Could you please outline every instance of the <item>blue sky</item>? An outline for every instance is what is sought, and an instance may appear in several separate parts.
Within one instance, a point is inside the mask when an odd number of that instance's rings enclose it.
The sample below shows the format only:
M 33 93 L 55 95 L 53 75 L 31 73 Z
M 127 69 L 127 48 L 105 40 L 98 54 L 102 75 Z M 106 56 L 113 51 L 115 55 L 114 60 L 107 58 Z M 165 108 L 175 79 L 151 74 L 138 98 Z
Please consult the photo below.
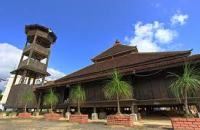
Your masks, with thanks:
M 54 69 L 67 74 L 79 69 L 91 63 L 90 59 L 104 50 L 112 46 L 113 42 L 117 39 L 128 45 L 151 45 L 148 50 L 154 49 L 153 51 L 185 50 L 194 49 L 193 53 L 200 53 L 200 25 L 199 27 L 200 20 L 199 9 L 200 1 L 198 0 L 56 0 L 20 0 L 16 1 L 10 0 L 2 0 L 0 3 L 0 44 L 4 44 L 6 43 L 19 49 L 22 49 L 24 45 L 26 37 L 24 33 L 24 26 L 27 24 L 31 24 L 35 23 L 44 25 L 48 27 L 51 27 L 58 37 L 57 41 L 52 49 L 49 66 Z M 181 24 L 181 20 L 172 22 L 173 16 L 185 16 Z M 142 32 L 143 37 L 140 32 L 145 30 L 146 26 L 148 34 Z M 163 34 L 169 34 L 169 37 L 163 37 Z M 160 28 L 160 33 L 157 33 Z M 149 35 L 156 35 L 152 37 Z

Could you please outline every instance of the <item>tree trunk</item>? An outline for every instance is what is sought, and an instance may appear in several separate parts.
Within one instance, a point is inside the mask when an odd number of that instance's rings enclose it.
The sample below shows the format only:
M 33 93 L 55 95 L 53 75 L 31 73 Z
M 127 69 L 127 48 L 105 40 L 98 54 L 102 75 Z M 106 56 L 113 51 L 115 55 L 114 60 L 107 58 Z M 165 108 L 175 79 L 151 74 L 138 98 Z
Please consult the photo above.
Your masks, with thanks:
M 50 112 L 53 113 L 53 105 L 51 103 L 51 107 Z
M 187 116 L 190 114 L 188 106 L 188 99 L 187 94 L 187 90 L 185 88 L 185 97 L 184 101 L 185 99 L 184 103 L 185 111 Z
M 26 112 L 27 107 L 27 103 L 25 103 L 24 111 L 26 114 L 27 110 Z
M 80 104 L 78 100 L 77 104 L 78 110 L 78 114 L 81 114 L 80 109 Z
M 39 95 L 37 105 L 37 110 L 35 111 L 39 113 L 39 110 L 41 102 L 41 98 L 42 94 L 40 92 Z
M 121 114 L 120 107 L 120 103 L 118 93 L 117 95 L 117 114 Z

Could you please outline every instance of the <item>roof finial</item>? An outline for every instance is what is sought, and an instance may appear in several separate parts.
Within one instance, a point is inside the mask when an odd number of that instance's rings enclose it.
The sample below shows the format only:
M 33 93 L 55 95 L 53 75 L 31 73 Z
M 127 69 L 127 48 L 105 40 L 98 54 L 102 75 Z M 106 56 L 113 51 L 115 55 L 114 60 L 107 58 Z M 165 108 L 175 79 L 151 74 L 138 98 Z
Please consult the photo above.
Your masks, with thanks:
M 117 38 L 114 44 L 114 46 L 120 45 L 121 43 Z

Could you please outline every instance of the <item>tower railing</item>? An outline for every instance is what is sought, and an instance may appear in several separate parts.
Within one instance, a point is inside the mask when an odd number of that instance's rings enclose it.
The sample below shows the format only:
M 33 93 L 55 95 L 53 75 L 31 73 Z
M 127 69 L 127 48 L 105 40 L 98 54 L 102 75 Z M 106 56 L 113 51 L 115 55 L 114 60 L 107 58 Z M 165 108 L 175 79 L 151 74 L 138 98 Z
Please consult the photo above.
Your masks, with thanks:
M 44 55 L 48 56 L 50 51 L 50 49 L 48 48 L 46 48 L 38 44 L 31 44 L 27 45 L 24 49 L 24 52 L 26 52 L 30 50 L 31 49 L 33 49 L 37 52 L 43 53 Z
M 30 59 L 29 63 L 28 64 L 28 59 L 27 59 L 23 61 L 22 61 L 19 66 L 19 68 L 23 67 L 28 66 L 33 69 L 38 70 L 40 70 L 45 71 L 46 67 L 46 65 L 45 64 L 40 62 L 36 60 Z

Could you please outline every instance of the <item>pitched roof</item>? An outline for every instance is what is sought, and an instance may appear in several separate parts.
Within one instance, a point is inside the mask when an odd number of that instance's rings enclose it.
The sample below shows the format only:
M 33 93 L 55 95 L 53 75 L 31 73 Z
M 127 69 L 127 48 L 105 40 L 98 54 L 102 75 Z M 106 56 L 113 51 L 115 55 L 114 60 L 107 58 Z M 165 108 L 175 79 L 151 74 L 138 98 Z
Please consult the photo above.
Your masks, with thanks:
M 66 76 L 55 81 L 56 84 L 64 84 L 62 83 L 68 84 L 77 83 L 82 81 L 85 80 L 93 79 L 104 76 L 104 77 L 107 76 L 112 73 L 113 69 L 116 68 L 120 71 L 126 70 L 128 71 L 135 71 L 136 73 L 143 69 L 149 65 L 163 64 L 170 61 L 173 62 L 179 59 L 184 59 L 190 55 L 191 51 L 176 51 L 172 52 L 165 52 L 145 53 L 133 53 L 119 57 L 116 57 L 109 60 L 107 60 L 103 62 L 98 62 L 88 66 L 80 70 Z M 129 68 L 133 68 L 129 70 L 128 70 Z
M 139 52 L 138 51 L 137 48 L 134 46 L 130 46 L 121 44 L 120 41 L 116 40 L 113 46 L 100 54 L 93 58 L 92 61 L 96 62 L 100 61 L 104 61 L 105 60 L 110 58 L 108 57 L 113 58 L 111 57 L 121 56 L 127 54 L 136 52 L 135 53 Z

